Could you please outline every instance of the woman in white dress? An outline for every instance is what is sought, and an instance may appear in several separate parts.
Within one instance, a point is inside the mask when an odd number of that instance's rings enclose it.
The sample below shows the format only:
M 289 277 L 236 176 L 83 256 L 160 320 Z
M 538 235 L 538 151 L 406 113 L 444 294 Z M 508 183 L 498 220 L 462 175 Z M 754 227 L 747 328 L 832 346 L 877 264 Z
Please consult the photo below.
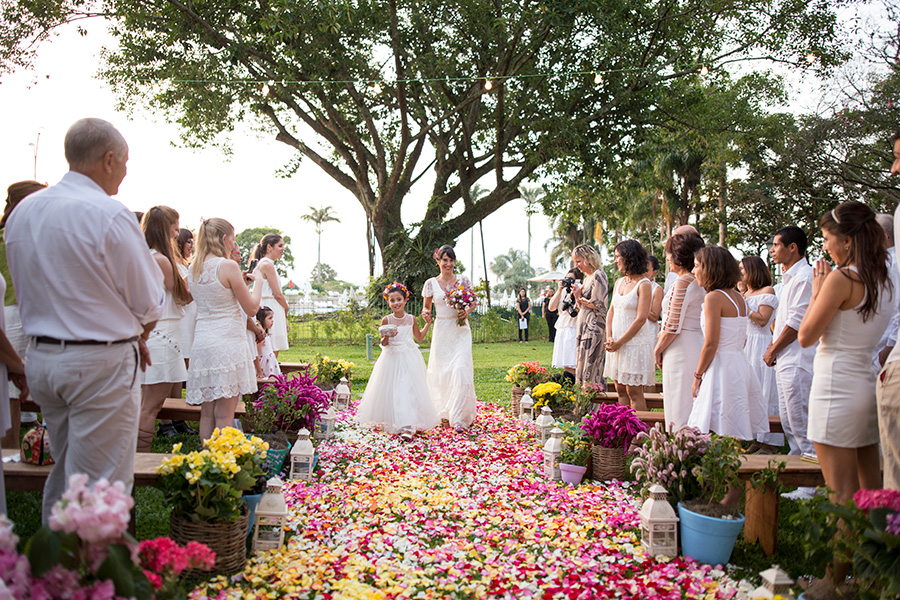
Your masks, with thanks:
M 622 276 L 616 282 L 613 293 L 611 306 L 607 315 L 607 328 L 605 376 L 616 382 L 616 389 L 620 404 L 629 406 L 639 411 L 647 411 L 643 386 L 652 384 L 655 380 L 655 369 L 653 354 L 656 337 L 652 324 L 647 323 L 652 304 L 653 290 L 651 283 L 644 275 L 648 262 L 647 253 L 637 240 L 626 240 L 616 245 L 614 251 L 614 261 Z
M 448 304 L 445 299 L 446 290 L 459 282 L 470 286 L 468 279 L 454 274 L 456 257 L 454 249 L 448 245 L 443 245 L 434 254 L 441 274 L 426 281 L 423 288 L 424 305 L 422 311 L 423 318 L 430 319 L 431 307 L 435 307 L 434 326 L 428 364 L 428 386 L 440 418 L 445 419 L 458 431 L 464 431 L 472 425 L 476 411 L 476 397 L 474 387 L 474 373 L 471 332 L 468 319 L 474 307 L 466 311 L 459 311 Z M 457 319 L 464 319 L 463 326 L 457 325 Z
M 176 245 L 180 255 L 179 266 L 179 271 L 186 280 L 188 276 L 188 270 L 193 257 L 194 236 L 190 230 L 181 227 L 176 241 Z M 186 368 L 189 364 L 190 350 L 192 344 L 197 311 L 196 303 L 191 303 L 185 306 L 185 314 L 182 320 L 182 353 L 184 357 Z M 177 397 L 181 396 L 180 390 Z
M 656 325 L 654 331 L 658 334 L 659 329 L 658 324 L 661 317 L 664 292 L 663 286 L 656 283 L 655 278 L 660 268 L 660 264 L 657 258 L 649 254 L 647 270 L 644 275 L 650 282 L 652 287 L 653 293 L 650 311 L 648 317 L 648 321 Z
M 570 290 L 574 283 L 568 285 L 560 279 L 556 292 L 549 301 L 548 310 L 558 310 L 558 317 L 555 325 L 556 331 L 551 364 L 555 368 L 562 368 L 574 381 L 577 362 L 577 303 Z M 566 273 L 565 278 L 574 281 L 580 280 L 582 276 L 581 271 L 573 270 Z
M 875 392 L 876 375 L 872 362 L 873 352 L 891 318 L 893 299 L 886 263 L 885 237 L 871 209 L 860 202 L 844 202 L 822 217 L 820 224 L 824 240 L 824 249 L 837 265 L 833 272 L 827 260 L 821 259 L 814 264 L 812 298 L 797 333 L 800 346 L 809 347 L 820 341 L 816 350 L 812 387 L 810 394 L 808 436 L 813 441 L 826 484 L 831 491 L 831 501 L 840 504 L 847 503 L 860 488 L 877 489 L 881 487 L 878 444 L 879 438 Z M 834 582 L 842 582 L 848 565 L 836 564 L 830 575 Z
M 701 309 L 706 292 L 697 283 L 693 274 L 695 252 L 704 246 L 702 239 L 695 234 L 677 234 L 668 239 L 665 247 L 666 257 L 670 270 L 676 277 L 663 299 L 662 312 L 662 325 L 654 352 L 655 363 L 662 369 L 664 411 L 667 428 L 674 432 L 686 425 L 693 405 L 692 383 L 694 369 L 698 362 L 703 341 L 701 325 Z
M 779 416 L 779 402 L 775 370 L 765 364 L 762 358 L 772 341 L 771 323 L 774 319 L 778 304 L 772 283 L 771 273 L 763 260 L 755 255 L 742 258 L 740 265 L 743 282 L 746 290 L 744 294 L 748 312 L 747 342 L 745 348 L 745 354 L 760 383 L 767 406 L 767 411 L 770 416 Z M 784 445 L 784 433 L 771 433 L 759 434 L 756 440 L 746 453 L 774 454 L 777 448 Z
M 267 234 L 261 240 L 254 250 L 253 257 L 259 261 L 254 271 L 260 275 L 262 291 L 261 304 L 273 309 L 274 323 L 271 333 L 271 342 L 277 359 L 278 351 L 289 349 L 287 321 L 288 304 L 282 292 L 279 278 L 274 263 L 283 256 L 285 247 L 283 238 L 276 234 Z
M 695 372 L 692 390 L 695 400 L 687 424 L 706 433 L 711 432 L 744 440 L 754 439 L 756 434 L 768 432 L 768 416 L 760 385 L 743 351 L 747 334 L 747 309 L 744 299 L 736 289 L 741 276 L 737 262 L 724 247 L 705 247 L 697 252 L 694 273 L 697 283 L 707 291 L 703 305 L 704 342 Z
M 137 446 L 137 452 L 149 452 L 156 429 L 156 418 L 174 383 L 185 382 L 187 373 L 181 347 L 181 320 L 184 315 L 184 306 L 193 301 L 186 282 L 179 272 L 174 242 L 179 230 L 179 214 L 168 206 L 157 206 L 149 209 L 142 218 L 141 226 L 152 255 L 163 275 L 165 294 L 163 313 L 147 340 L 147 348 L 150 355 L 150 364 L 141 375 L 142 383 L 141 405 Z
M 241 395 L 257 392 L 256 374 L 246 335 L 246 318 L 241 313 L 255 314 L 259 307 L 262 286 L 255 286 L 251 294 L 245 282 L 255 280 L 255 274 L 242 273 L 238 264 L 229 258 L 234 246 L 234 228 L 224 219 L 213 218 L 202 222 L 197 234 L 196 255 L 189 274 L 189 287 L 198 309 L 190 367 L 188 371 L 186 398 L 188 404 L 201 406 L 200 433 L 202 441 L 209 439 L 214 429 L 233 425 L 235 407 Z
M 28 397 L 28 389 L 24 369 L 24 363 L 22 359 L 16 352 L 7 338 L 5 332 L 5 321 L 4 314 L 0 312 L 0 437 L 6 436 L 13 425 L 10 412 L 9 379 L 20 391 L 21 397 Z M 6 496 L 2 461 L 0 461 L 0 515 L 7 514 Z M 0 274 L 0 296 L 4 295 L 6 290 L 6 281 Z M 19 432 L 15 432 L 17 440 Z

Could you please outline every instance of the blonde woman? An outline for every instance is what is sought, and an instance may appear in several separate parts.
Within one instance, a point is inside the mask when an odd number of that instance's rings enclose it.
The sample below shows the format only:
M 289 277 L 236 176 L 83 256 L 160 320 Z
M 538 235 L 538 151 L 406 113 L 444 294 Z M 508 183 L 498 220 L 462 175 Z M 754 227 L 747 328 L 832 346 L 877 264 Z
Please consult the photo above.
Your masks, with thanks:
M 575 265 L 584 275 L 584 281 L 582 286 L 573 287 L 573 293 L 579 308 L 577 328 L 576 384 L 591 383 L 603 383 L 604 377 L 608 280 L 606 274 L 602 271 L 600 255 L 592 246 L 582 244 L 573 249 L 572 258 Z
M 248 289 L 246 280 L 255 281 L 255 275 L 241 272 L 239 265 L 229 259 L 234 246 L 235 229 L 225 219 L 211 218 L 202 223 L 196 235 L 196 256 L 189 273 L 189 287 L 197 305 L 198 311 L 187 381 L 186 403 L 201 406 L 200 435 L 202 440 L 209 439 L 214 429 L 232 425 L 236 406 L 241 395 L 257 392 L 256 373 L 246 335 L 246 325 L 240 309 L 247 314 L 255 314 L 260 304 L 262 286 L 254 286 L 252 294 Z

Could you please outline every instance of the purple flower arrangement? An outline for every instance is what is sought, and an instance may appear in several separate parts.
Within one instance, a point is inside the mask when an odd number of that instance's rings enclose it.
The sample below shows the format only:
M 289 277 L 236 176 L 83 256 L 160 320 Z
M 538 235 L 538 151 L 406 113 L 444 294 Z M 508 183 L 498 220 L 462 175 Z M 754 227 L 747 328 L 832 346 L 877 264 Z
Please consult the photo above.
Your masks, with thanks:
M 657 482 L 669 492 L 668 500 L 674 505 L 681 501 L 698 497 L 702 488 L 694 474 L 694 469 L 700 465 L 712 439 L 710 434 L 704 434 L 698 428 L 684 427 L 673 434 L 667 433 L 658 425 L 641 435 L 635 440 L 641 444 L 637 450 L 637 455 L 631 463 L 631 471 L 645 489 Z
M 310 377 L 308 367 L 306 372 L 295 372 L 289 377 L 282 374 L 274 377 L 274 382 L 264 385 L 255 399 L 245 404 L 248 416 L 252 421 L 255 432 L 274 432 L 305 428 L 312 431 L 317 418 L 328 410 L 329 396 L 315 384 L 315 377 Z
M 639 419 L 633 407 L 615 404 L 603 404 L 582 419 L 581 428 L 594 444 L 608 448 L 622 448 L 624 452 L 633 439 L 642 433 L 647 431 L 647 425 Z

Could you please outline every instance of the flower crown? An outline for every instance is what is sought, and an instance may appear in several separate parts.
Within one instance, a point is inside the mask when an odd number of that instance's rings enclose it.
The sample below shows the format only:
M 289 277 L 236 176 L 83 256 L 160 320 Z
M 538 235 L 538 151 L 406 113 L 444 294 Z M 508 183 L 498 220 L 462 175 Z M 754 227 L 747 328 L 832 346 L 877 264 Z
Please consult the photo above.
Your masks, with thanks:
M 406 300 L 409 298 L 409 292 L 407 288 L 404 284 L 395 281 L 384 288 L 383 295 L 384 300 L 387 301 L 390 293 L 394 292 L 398 292 L 402 294 Z

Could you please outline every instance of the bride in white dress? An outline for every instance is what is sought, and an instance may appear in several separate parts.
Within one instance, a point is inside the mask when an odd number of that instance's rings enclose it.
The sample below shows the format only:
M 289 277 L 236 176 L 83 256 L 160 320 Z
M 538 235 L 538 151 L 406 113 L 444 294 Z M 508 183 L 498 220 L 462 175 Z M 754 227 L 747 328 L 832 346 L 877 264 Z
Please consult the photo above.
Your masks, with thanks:
M 464 431 L 474 422 L 476 408 L 476 397 L 474 387 L 474 374 L 471 333 L 467 318 L 474 308 L 467 311 L 458 311 L 447 303 L 444 296 L 447 289 L 459 282 L 470 285 L 468 278 L 454 275 L 456 257 L 452 246 L 444 245 L 436 251 L 435 258 L 441 271 L 440 275 L 426 281 L 423 288 L 424 306 L 422 312 L 423 317 L 430 316 L 433 304 L 436 312 L 428 365 L 428 385 L 440 417 L 447 420 L 458 431 Z M 464 326 L 457 325 L 457 318 L 465 318 Z

